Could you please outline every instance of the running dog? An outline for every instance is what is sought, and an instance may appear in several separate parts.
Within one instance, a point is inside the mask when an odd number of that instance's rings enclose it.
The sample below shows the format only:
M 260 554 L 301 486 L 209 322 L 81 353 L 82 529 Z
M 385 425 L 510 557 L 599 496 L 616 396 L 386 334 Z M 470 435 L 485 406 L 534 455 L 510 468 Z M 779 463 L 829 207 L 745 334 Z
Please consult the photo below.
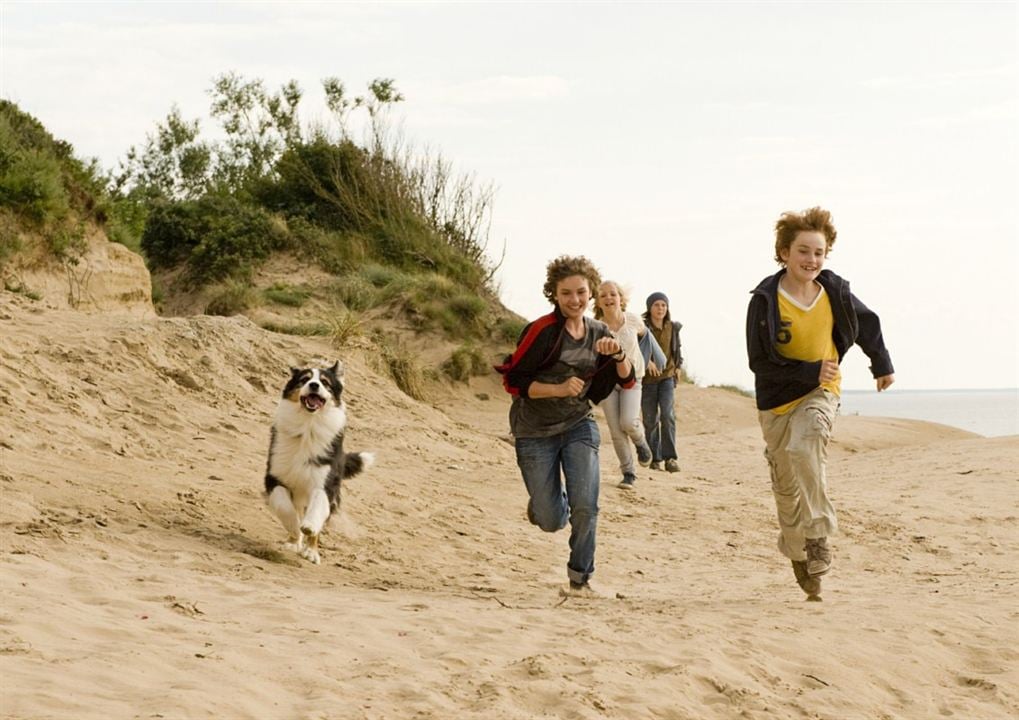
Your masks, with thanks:
M 338 361 L 330 368 L 291 368 L 291 376 L 283 390 L 271 431 L 265 485 L 267 504 L 289 534 L 285 546 L 315 564 L 321 563 L 318 547 L 319 536 L 326 522 L 341 506 L 341 480 L 357 475 L 373 463 L 374 455 L 368 452 L 348 453 L 343 452 L 343 439 L 347 420 L 346 407 L 342 397 L 343 368 Z

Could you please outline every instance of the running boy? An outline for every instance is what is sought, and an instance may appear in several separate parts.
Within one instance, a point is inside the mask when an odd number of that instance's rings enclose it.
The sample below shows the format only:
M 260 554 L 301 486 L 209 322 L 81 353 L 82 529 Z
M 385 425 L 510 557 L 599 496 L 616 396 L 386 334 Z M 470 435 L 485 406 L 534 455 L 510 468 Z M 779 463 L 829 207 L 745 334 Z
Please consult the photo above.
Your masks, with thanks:
M 515 444 L 517 461 L 529 496 L 527 515 L 530 522 L 547 532 L 556 532 L 571 524 L 567 570 L 571 592 L 591 592 L 588 582 L 594 570 L 600 475 L 598 452 L 601 438 L 591 408 L 606 397 L 616 386 L 633 387 L 635 383 L 632 365 L 605 323 L 584 316 L 600 283 L 599 273 L 587 258 L 560 256 L 548 264 L 544 294 L 555 309 L 525 326 L 514 353 L 496 370 L 503 375 L 504 387 L 513 397 L 509 418 Z
M 797 582 L 808 596 L 816 599 L 820 592 L 822 576 L 831 570 L 832 556 L 827 539 L 837 531 L 836 513 L 828 497 L 825 472 L 828 446 L 840 404 L 840 361 L 854 343 L 859 344 L 871 361 L 871 370 L 878 392 L 886 389 L 894 382 L 893 367 L 884 343 L 878 316 L 850 293 L 848 281 L 822 268 L 837 236 L 829 212 L 816 206 L 801 213 L 783 213 L 776 225 L 775 259 L 784 269 L 762 281 L 754 291 L 748 309 L 746 330 L 749 365 L 755 375 L 756 401 L 770 468 L 780 530 L 778 548 L 791 562 Z

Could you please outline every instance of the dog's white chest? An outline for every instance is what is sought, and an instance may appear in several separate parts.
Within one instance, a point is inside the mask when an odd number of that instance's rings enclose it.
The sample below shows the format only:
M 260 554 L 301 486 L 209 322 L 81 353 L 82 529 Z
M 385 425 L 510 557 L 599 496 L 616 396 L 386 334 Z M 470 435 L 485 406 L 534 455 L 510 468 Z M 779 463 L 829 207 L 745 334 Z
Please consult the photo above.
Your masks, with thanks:
M 330 462 L 334 439 L 342 430 L 345 423 L 345 414 L 341 408 L 307 417 L 301 415 L 304 411 L 281 406 L 277 414 L 275 426 L 276 437 L 268 470 L 294 493 L 303 495 L 323 486 L 330 470 Z

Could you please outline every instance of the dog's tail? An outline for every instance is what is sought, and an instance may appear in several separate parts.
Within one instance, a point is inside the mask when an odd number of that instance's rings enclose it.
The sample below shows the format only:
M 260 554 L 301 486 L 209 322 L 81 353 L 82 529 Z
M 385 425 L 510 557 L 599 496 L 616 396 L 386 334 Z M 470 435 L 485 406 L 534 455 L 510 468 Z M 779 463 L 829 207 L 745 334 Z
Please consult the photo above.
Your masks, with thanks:
M 356 476 L 365 470 L 373 464 L 375 459 L 374 453 L 368 452 L 359 452 L 357 453 L 348 453 L 344 455 L 343 477 L 348 478 Z

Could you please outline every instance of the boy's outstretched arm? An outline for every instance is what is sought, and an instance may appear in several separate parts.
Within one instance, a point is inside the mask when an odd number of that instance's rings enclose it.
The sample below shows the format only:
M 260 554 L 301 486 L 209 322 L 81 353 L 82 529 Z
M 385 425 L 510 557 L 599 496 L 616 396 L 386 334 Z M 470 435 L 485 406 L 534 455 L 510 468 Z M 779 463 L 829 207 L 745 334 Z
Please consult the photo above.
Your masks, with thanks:
M 851 301 L 859 322 L 859 331 L 856 341 L 871 361 L 870 369 L 874 378 L 878 383 L 878 391 L 884 390 L 894 382 L 894 370 L 889 353 L 884 343 L 879 317 L 855 296 L 851 294 Z

